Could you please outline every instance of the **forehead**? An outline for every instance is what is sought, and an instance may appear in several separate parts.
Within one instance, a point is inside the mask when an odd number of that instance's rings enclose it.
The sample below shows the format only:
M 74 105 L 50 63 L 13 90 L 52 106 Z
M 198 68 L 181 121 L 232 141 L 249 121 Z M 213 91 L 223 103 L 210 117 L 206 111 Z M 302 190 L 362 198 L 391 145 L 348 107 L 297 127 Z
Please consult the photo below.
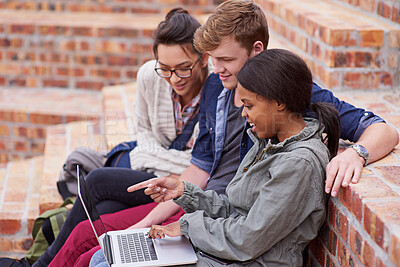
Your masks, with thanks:
M 257 95 L 255 93 L 250 91 L 245 88 L 239 83 L 238 84 L 236 89 L 241 99 L 245 99 L 244 98 L 248 100 L 255 98 L 256 98 Z
M 170 66 L 175 66 L 186 63 L 191 64 L 197 57 L 197 55 L 189 49 L 185 49 L 179 45 L 168 45 L 160 44 L 158 47 L 158 61 L 162 64 Z
M 243 58 L 247 59 L 248 57 L 248 53 L 247 49 L 242 46 L 239 42 L 235 40 L 233 36 L 228 36 L 221 38 L 221 40 L 218 46 L 218 47 L 213 50 L 207 52 L 211 57 L 216 58 Z

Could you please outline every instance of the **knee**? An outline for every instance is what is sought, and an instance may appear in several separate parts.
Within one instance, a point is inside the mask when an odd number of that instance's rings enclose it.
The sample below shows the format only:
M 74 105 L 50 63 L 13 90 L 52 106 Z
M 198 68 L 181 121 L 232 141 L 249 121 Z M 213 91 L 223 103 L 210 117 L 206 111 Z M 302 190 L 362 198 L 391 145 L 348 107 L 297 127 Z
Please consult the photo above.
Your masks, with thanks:
M 100 168 L 98 169 L 93 170 L 87 175 L 86 180 L 86 182 L 89 187 L 90 188 L 94 186 L 96 186 L 96 184 L 101 184 L 101 181 L 106 178 L 107 178 L 106 170 L 105 169 L 107 168 Z

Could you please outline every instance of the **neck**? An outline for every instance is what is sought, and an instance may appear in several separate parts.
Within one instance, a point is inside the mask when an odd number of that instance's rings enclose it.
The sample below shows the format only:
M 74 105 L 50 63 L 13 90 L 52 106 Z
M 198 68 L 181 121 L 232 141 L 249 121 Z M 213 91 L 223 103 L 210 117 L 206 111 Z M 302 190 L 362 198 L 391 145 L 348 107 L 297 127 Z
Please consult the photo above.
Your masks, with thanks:
M 287 111 L 283 120 L 280 128 L 277 133 L 277 137 L 279 141 L 280 142 L 281 142 L 290 137 L 296 135 L 302 131 L 306 126 L 306 124 L 303 118 L 300 114 L 295 114 Z

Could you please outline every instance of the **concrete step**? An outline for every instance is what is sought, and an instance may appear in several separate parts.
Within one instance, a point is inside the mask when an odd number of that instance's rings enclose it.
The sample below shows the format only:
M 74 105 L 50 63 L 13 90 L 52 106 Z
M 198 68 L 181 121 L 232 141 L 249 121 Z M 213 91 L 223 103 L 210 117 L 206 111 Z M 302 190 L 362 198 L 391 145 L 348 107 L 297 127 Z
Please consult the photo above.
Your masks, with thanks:
M 18 161 L 14 161 L 7 164 L 6 168 L 0 169 L 0 256 L 23 257 L 32 244 L 31 234 L 33 223 L 39 214 L 39 205 L 40 189 L 43 170 L 43 155 L 29 159 Z
M 323 85 L 331 89 L 394 89 L 400 87 L 400 82 L 398 78 L 398 65 L 400 41 L 400 24 L 386 22 L 380 19 L 326 0 L 259 0 L 255 1 L 262 6 L 267 17 L 271 31 L 288 43 L 294 51 L 307 54 L 315 78 Z
M 47 89 L 39 90 L 6 88 L 0 90 L 0 162 L 4 163 L 10 160 L 15 160 L 34 156 L 43 155 L 46 137 L 46 129 L 49 125 L 66 123 L 81 120 L 90 120 L 99 121 L 101 114 L 101 94 L 98 92 L 93 92 L 78 90 L 63 90 Z

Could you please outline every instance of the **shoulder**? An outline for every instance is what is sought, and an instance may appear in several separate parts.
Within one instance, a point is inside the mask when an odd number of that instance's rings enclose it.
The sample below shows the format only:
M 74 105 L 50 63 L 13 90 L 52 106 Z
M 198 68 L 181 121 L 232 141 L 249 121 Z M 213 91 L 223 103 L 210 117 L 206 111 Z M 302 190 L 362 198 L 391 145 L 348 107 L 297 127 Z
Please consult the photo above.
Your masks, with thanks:
M 159 87 L 168 87 L 168 83 L 155 72 L 154 69 L 156 62 L 156 60 L 150 60 L 145 63 L 139 68 L 137 76 L 137 81 L 141 91 L 145 90 L 146 88 L 150 88 L 153 90 L 158 88 Z
M 203 86 L 203 99 L 207 101 L 207 100 L 212 99 L 217 99 L 218 96 L 224 88 L 220 79 L 219 80 L 219 75 L 213 73 L 209 75 L 205 82 Z

